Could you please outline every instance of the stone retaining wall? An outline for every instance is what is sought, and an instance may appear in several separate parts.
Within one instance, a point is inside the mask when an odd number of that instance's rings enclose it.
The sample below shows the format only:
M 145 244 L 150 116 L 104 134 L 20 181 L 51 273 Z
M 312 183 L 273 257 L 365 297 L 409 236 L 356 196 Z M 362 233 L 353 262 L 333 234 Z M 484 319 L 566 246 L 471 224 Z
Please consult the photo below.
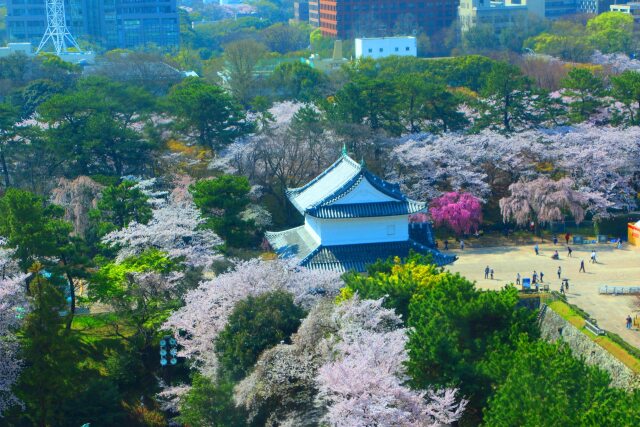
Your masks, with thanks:
M 541 313 L 540 320 L 541 337 L 549 342 L 554 342 L 560 339 L 567 344 L 575 356 L 584 359 L 587 364 L 597 366 L 610 374 L 612 387 L 627 389 L 640 389 L 640 375 L 636 374 L 629 368 L 612 355 L 606 350 L 593 341 L 586 335 L 547 306 Z

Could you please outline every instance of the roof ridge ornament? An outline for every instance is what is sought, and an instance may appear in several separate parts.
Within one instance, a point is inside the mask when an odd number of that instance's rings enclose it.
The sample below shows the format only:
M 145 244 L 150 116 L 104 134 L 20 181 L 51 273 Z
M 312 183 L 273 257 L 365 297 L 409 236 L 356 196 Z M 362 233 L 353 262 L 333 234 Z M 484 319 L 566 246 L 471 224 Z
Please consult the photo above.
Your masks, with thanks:
M 346 156 L 348 155 L 346 145 L 346 143 L 343 143 L 342 152 L 341 151 L 342 156 Z

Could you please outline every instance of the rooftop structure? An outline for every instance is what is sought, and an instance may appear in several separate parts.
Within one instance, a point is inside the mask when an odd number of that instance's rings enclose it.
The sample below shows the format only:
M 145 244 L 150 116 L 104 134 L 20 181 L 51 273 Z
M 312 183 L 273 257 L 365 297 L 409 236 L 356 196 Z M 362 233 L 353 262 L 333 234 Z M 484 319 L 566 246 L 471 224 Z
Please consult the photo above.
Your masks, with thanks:
M 287 190 L 287 196 L 293 205 L 304 217 L 305 225 L 279 232 L 266 232 L 266 239 L 280 258 L 297 258 L 301 266 L 315 269 L 339 271 L 365 271 L 366 265 L 395 256 L 405 257 L 412 251 L 433 256 L 433 261 L 440 265 L 452 263 L 456 257 L 440 253 L 435 247 L 430 224 L 409 224 L 409 215 L 425 210 L 427 204 L 412 200 L 401 192 L 399 185 L 387 182 L 371 173 L 364 165 L 352 160 L 344 150 L 339 159 L 320 175 L 302 187 Z

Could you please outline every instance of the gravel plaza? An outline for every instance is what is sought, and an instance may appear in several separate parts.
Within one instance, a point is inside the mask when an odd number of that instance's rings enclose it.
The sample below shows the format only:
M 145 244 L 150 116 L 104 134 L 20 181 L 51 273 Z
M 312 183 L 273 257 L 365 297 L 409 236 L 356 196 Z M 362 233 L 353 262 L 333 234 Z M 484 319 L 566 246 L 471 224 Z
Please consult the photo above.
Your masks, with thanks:
M 517 272 L 524 278 L 531 278 L 534 270 L 539 274 L 544 273 L 544 284 L 548 284 L 551 290 L 559 291 L 561 283 L 557 276 L 558 266 L 562 269 L 561 277 L 569 279 L 568 301 L 580 307 L 596 319 L 600 327 L 618 334 L 628 342 L 640 348 L 640 332 L 635 328 L 629 331 L 625 326 L 625 319 L 628 314 L 640 316 L 640 296 L 623 296 L 601 295 L 597 292 L 601 286 L 640 286 L 640 248 L 631 246 L 625 244 L 622 249 L 616 249 L 614 244 L 598 244 L 570 245 L 573 251 L 572 257 L 568 258 L 566 246 L 562 244 L 543 243 L 539 245 L 540 253 L 536 257 L 533 244 L 525 246 L 507 246 L 457 249 L 450 252 L 459 256 L 458 260 L 446 268 L 453 272 L 457 272 L 473 281 L 482 289 L 501 289 L 505 284 L 515 283 Z M 486 266 L 494 270 L 494 279 L 483 279 Z M 591 252 L 595 248 L 597 255 L 597 263 L 593 265 L 590 261 Z M 579 273 L 581 259 L 584 260 L 586 273 Z M 561 258 L 555 261 L 551 258 L 556 249 Z

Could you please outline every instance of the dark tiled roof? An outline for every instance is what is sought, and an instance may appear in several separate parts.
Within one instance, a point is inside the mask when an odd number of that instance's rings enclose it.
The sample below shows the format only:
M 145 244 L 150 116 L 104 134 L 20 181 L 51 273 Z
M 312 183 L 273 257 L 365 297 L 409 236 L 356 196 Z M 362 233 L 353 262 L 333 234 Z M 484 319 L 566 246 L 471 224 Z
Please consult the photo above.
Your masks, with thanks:
M 322 218 L 347 218 L 398 215 L 418 212 L 427 206 L 410 199 L 403 194 L 398 184 L 388 182 L 371 173 L 363 165 L 359 164 L 345 154 L 320 175 L 302 187 L 286 191 L 287 196 L 294 206 L 302 214 L 308 214 Z M 381 193 L 395 200 L 396 205 L 389 201 L 351 204 L 349 208 L 330 206 L 347 195 L 360 185 L 363 181 L 367 181 L 372 186 Z
M 392 256 L 407 257 L 411 251 L 423 254 L 431 254 L 435 263 L 440 266 L 452 263 L 457 258 L 452 255 L 443 254 L 437 250 L 429 248 L 412 240 L 407 241 L 382 243 L 327 246 L 319 246 L 301 261 L 301 265 L 312 269 L 327 270 L 343 272 L 352 270 L 360 272 L 366 271 L 366 266 L 380 260 L 385 260 Z
M 343 204 L 336 204 L 314 207 L 305 211 L 308 215 L 319 218 L 334 219 L 389 216 L 411 214 L 419 212 L 427 208 L 425 203 L 409 200 L 407 201 L 397 201 L 391 202 L 369 203 Z

